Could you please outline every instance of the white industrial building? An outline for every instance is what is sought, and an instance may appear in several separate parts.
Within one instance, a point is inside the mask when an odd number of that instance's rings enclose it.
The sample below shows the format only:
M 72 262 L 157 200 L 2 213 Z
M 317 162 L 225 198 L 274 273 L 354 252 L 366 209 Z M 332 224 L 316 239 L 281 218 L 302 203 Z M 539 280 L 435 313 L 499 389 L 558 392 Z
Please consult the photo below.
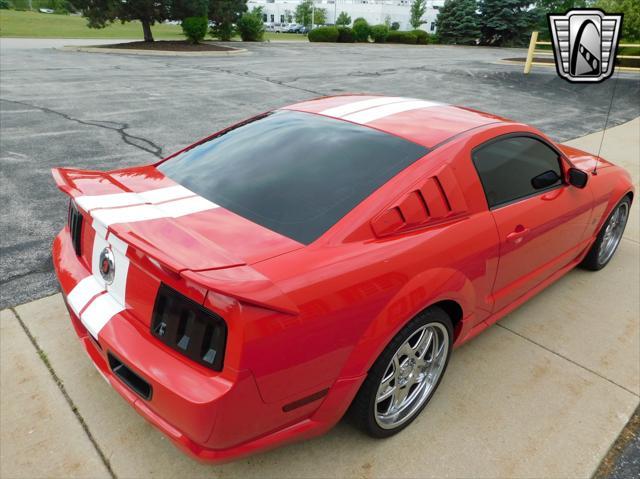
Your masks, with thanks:
M 399 22 L 401 30 L 411 30 L 410 19 L 410 7 L 413 0 L 315 0 L 315 6 L 326 10 L 326 24 L 335 24 L 335 20 L 343 10 L 351 17 L 352 21 L 360 17 L 364 18 L 371 24 L 383 24 L 387 19 L 391 22 Z M 256 7 L 262 7 L 265 23 L 290 23 L 289 18 L 292 18 L 291 22 L 295 22 L 295 9 L 302 0 L 248 0 L 247 5 L 250 10 Z M 444 5 L 444 0 L 427 0 L 427 8 L 423 19 L 424 23 L 421 28 L 431 33 L 435 32 L 436 28 L 435 23 L 439 8 Z

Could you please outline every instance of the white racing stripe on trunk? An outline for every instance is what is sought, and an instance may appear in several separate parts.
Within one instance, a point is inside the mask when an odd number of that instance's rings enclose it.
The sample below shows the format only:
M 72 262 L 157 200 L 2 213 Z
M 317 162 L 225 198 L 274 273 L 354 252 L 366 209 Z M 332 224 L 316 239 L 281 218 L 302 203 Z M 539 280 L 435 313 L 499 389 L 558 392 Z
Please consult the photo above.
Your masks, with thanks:
M 163 188 L 137 193 L 137 195 L 143 198 L 146 202 L 154 204 L 196 195 L 192 191 L 180 185 L 170 187 Z
M 124 307 L 108 293 L 99 296 L 89 304 L 89 306 L 85 309 L 80 318 L 83 324 L 94 338 L 97 338 L 100 331 L 108 322 L 113 316 L 124 310 Z
M 75 202 L 84 210 L 90 212 L 95 209 L 102 208 L 110 208 L 137 205 L 147 203 L 156 203 L 178 199 L 194 195 L 194 193 L 180 185 L 177 185 L 138 193 L 130 192 L 100 195 L 84 195 L 74 198 Z
M 127 280 L 130 262 L 126 254 L 128 248 L 127 244 L 123 242 L 114 235 L 110 233 L 108 238 L 114 257 L 115 273 L 114 280 L 111 285 L 107 285 L 107 292 L 119 303 L 125 306 Z
M 94 219 L 99 222 L 102 226 L 107 227 L 116 223 L 124 223 L 156 219 L 165 216 L 162 211 L 152 205 L 146 204 L 113 209 L 98 210 L 91 213 Z
M 74 198 L 75 203 L 86 211 L 90 211 L 93 209 L 101 207 L 113 207 L 129 205 L 134 201 L 134 193 L 118 193 L 116 194 L 94 195 L 85 195 Z
M 93 337 L 97 339 L 100 331 L 110 320 L 115 315 L 126 309 L 126 291 L 128 274 L 130 263 L 127 254 L 128 245 L 108 230 L 109 225 L 163 218 L 175 218 L 216 208 L 219 206 L 197 195 L 187 189 L 179 186 L 135 194 L 129 193 L 88 197 L 80 201 L 76 200 L 80 206 L 89 211 L 93 218 L 92 225 L 95 231 L 91 262 L 91 275 L 79 282 L 67 296 L 70 306 Z M 115 273 L 113 282 L 108 286 L 100 274 L 100 256 L 105 247 L 110 247 L 113 253 Z M 135 202 L 130 205 L 125 205 L 125 200 Z M 169 197 L 173 199 L 164 203 Z
M 91 299 L 104 290 L 102 286 L 97 281 L 94 276 L 90 275 L 77 283 L 76 285 L 67 296 L 67 301 L 70 306 L 76 315 L 79 316 L 83 308 L 88 304 Z
M 217 205 L 199 196 L 194 196 L 185 198 L 158 205 L 152 205 L 148 204 L 119 208 L 100 210 L 92 212 L 94 219 L 105 227 L 118 223 L 125 223 L 157 219 L 170 217 L 175 218 L 211 209 L 217 208 Z
M 418 100 L 413 101 L 405 101 L 403 102 L 390 104 L 365 110 L 349 115 L 342 117 L 343 119 L 361 124 L 366 124 L 382 118 L 403 112 L 413 110 L 438 106 L 442 105 L 441 103 Z
M 200 196 L 192 197 L 161 204 L 156 206 L 158 209 L 165 213 L 167 217 L 175 218 L 191 214 L 216 208 L 218 207 L 218 205 Z
M 340 118 L 344 116 L 355 112 L 374 107 L 410 100 L 411 99 L 400 97 L 378 97 L 378 98 L 356 101 L 343 105 L 327 109 L 319 112 L 320 114 Z

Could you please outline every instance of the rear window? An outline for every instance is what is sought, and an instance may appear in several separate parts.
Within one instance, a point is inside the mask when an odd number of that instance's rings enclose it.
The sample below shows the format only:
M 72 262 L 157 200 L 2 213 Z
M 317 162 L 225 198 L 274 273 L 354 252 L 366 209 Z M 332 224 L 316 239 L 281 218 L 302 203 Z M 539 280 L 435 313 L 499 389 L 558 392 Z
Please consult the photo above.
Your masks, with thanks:
M 171 179 L 211 201 L 258 224 L 304 244 L 309 244 L 321 235 L 365 198 L 399 172 L 428 152 L 427 148 L 374 129 L 316 115 L 290 111 L 278 111 L 260 117 L 216 136 L 162 163 L 158 168 Z

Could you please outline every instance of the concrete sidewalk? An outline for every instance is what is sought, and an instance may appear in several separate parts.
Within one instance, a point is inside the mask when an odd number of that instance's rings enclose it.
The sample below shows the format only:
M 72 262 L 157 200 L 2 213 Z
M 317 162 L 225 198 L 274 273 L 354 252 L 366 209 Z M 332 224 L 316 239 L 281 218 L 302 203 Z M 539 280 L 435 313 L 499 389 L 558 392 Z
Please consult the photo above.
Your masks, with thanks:
M 430 405 L 412 426 L 391 439 L 380 441 L 367 438 L 347 424 L 340 424 L 326 436 L 221 466 L 203 466 L 187 458 L 141 418 L 105 382 L 91 364 L 76 339 L 59 294 L 1 312 L 1 396 L 0 477 L 145 477 L 324 477 L 590 477 L 640 401 L 640 223 L 637 203 L 618 251 L 610 265 L 599 273 L 575 270 L 483 334 L 454 353 L 448 373 Z M 640 173 L 640 118 L 607 131 L 601 155 L 629 169 L 638 188 Z M 596 153 L 601 136 L 596 133 L 568 143 Z

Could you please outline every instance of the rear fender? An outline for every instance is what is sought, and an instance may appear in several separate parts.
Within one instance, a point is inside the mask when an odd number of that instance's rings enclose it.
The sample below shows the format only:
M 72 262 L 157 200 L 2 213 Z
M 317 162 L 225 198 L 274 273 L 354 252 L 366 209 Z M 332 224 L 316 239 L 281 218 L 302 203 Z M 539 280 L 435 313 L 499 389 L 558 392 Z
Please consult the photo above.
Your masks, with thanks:
M 382 311 L 372 322 L 362 336 L 361 340 L 356 344 L 340 374 L 341 378 L 356 377 L 367 373 L 374 362 L 394 336 L 401 330 L 403 326 L 423 310 L 438 302 L 446 300 L 454 301 L 461 306 L 463 313 L 463 320 L 473 309 L 476 295 L 474 287 L 467 277 L 459 271 L 449 268 L 436 268 L 424 272 L 412 279 L 393 297 Z

